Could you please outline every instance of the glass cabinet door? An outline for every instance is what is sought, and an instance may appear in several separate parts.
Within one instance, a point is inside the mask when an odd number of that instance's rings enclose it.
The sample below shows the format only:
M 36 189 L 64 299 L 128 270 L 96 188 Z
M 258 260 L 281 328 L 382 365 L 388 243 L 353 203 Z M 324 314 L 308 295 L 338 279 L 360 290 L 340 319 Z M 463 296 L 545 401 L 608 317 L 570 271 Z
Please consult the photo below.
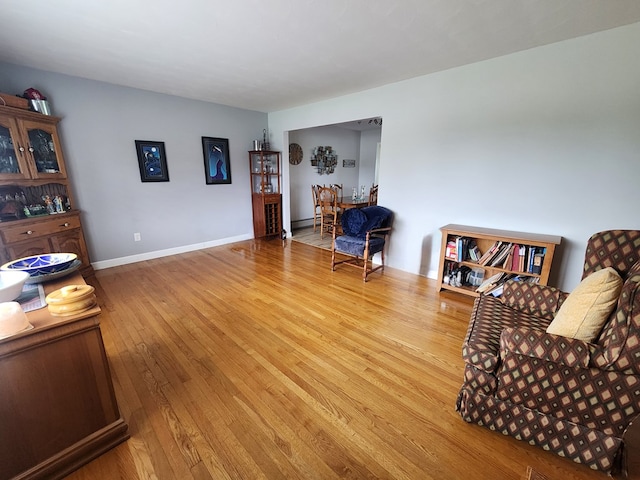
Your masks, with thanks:
M 13 119 L 0 116 L 0 178 L 5 179 L 11 179 L 26 178 L 29 176 L 28 169 L 24 160 L 24 148 L 19 141 L 17 125 Z
M 67 175 L 64 169 L 64 164 L 60 155 L 61 150 L 55 127 L 49 124 L 26 121 L 24 123 L 24 129 L 28 143 L 28 159 L 31 165 L 33 178 L 40 178 L 63 177 Z

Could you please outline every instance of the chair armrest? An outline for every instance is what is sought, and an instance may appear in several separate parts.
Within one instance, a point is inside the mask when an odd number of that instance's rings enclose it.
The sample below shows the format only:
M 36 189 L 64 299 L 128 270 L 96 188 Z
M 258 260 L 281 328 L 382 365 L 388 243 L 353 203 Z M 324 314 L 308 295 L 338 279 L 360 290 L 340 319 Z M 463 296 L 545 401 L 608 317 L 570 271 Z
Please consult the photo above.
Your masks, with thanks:
M 500 298 L 503 303 L 510 307 L 532 315 L 550 320 L 551 321 L 568 295 L 569 294 L 553 287 L 511 280 L 505 282 L 503 294 Z
M 376 235 L 380 236 L 384 236 L 388 235 L 391 230 L 391 227 L 384 227 L 382 228 L 377 228 L 369 230 L 366 233 L 367 239 L 371 236 L 376 236 Z
M 591 355 L 592 345 L 584 341 L 551 334 L 541 331 L 525 328 L 506 328 L 501 332 L 500 343 L 500 355 L 503 360 L 508 352 L 518 354 L 571 367 L 589 368 L 589 363 Z

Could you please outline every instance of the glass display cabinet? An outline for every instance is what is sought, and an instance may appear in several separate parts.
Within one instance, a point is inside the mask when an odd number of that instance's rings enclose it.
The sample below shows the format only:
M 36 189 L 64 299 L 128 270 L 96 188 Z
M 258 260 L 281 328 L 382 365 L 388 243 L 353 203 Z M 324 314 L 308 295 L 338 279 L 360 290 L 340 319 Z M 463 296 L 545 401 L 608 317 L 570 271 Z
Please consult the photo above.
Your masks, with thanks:
M 249 151 L 253 214 L 254 234 L 255 238 L 274 236 L 280 236 L 282 229 L 282 206 L 281 183 L 281 156 L 280 152 L 264 150 Z

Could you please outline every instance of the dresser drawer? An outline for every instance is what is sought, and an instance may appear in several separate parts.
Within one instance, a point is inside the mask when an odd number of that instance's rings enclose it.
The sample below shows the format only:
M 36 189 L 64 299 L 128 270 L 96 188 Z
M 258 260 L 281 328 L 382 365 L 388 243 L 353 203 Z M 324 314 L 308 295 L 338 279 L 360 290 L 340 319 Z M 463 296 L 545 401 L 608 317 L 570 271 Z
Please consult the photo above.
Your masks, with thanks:
M 5 245 L 49 235 L 74 229 L 80 228 L 80 220 L 78 215 L 66 215 L 55 218 L 47 218 L 40 221 L 36 221 L 26 225 L 3 226 L 1 233 L 3 242 Z

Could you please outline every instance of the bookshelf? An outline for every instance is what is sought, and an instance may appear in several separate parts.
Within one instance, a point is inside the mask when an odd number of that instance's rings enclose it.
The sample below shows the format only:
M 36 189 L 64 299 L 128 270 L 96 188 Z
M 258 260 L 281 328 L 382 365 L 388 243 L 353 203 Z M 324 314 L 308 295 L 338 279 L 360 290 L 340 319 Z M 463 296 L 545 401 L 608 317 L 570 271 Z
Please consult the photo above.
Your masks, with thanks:
M 482 269 L 485 279 L 500 274 L 518 276 L 523 280 L 547 285 L 554 257 L 556 246 L 560 245 L 562 236 L 548 235 L 452 224 L 441 227 L 442 239 L 438 275 L 438 291 L 445 289 L 476 297 L 481 294 L 476 291 L 477 286 L 464 283 L 460 285 L 455 282 L 448 283 L 445 279 L 458 269 Z M 496 246 L 492 254 L 486 253 Z

